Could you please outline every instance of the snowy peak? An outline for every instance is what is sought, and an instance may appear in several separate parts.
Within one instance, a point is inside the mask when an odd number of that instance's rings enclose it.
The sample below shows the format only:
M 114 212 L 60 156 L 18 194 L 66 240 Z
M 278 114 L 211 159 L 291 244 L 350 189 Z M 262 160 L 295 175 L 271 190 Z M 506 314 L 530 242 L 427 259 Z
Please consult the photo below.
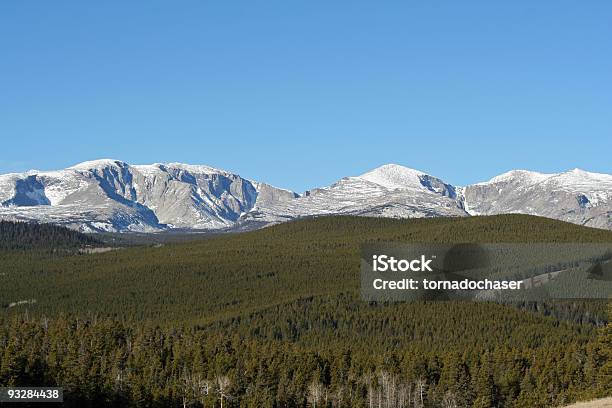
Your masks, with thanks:
M 185 171 L 196 174 L 212 174 L 235 175 L 233 173 L 220 169 L 205 165 L 195 165 L 177 162 L 159 163 L 140 165 L 131 165 L 121 160 L 109 159 L 101 159 L 97 160 L 87 161 L 69 167 L 67 170 L 90 171 L 94 171 L 114 169 L 127 169 L 140 171 L 144 173 L 168 172 L 168 170 Z M 33 170 L 28 173 L 46 173 Z
M 436 177 L 427 174 L 421 171 L 395 164 L 386 164 L 361 175 L 359 179 L 371 182 L 392 190 L 411 190 L 424 191 L 452 198 L 456 198 L 456 188 Z
M 213 167 L 205 165 L 194 165 L 182 163 L 174 162 L 169 163 L 156 163 L 152 165 L 136 165 L 132 167 L 145 171 L 148 169 L 154 169 L 158 171 L 178 170 L 186 171 L 195 174 L 213 174 L 232 175 L 236 176 L 236 174 L 220 169 Z
M 562 173 L 554 174 L 551 178 L 563 183 L 570 183 L 574 185 L 583 185 L 595 188 L 608 187 L 612 186 L 612 175 L 590 172 L 578 168 Z
M 524 186 L 532 186 L 538 184 L 554 184 L 560 188 L 571 189 L 571 188 L 578 189 L 595 190 L 608 189 L 612 188 L 612 175 L 590 172 L 576 168 L 565 172 L 555 173 L 541 173 L 525 170 L 513 170 L 494 177 L 487 182 L 479 183 L 474 185 L 483 185 L 509 183 Z
M 423 172 L 399 165 L 395 164 L 386 164 L 358 176 L 358 178 L 383 186 L 390 189 L 402 189 L 419 187 L 421 186 L 420 177 L 426 174 Z
M 594 227 L 612 229 L 612 176 L 606 174 L 592 173 L 577 168 L 566 172 L 545 174 L 523 170 L 514 170 L 495 177 L 489 181 L 468 186 L 464 190 L 464 202 L 466 210 L 472 215 L 482 215 L 516 213 L 521 213 L 548 217 Z
M 122 168 L 129 167 L 129 165 L 123 161 L 111 159 L 97 159 L 99 160 L 94 160 L 82 162 L 72 166 L 67 169 L 80 170 L 93 170 L 111 167 L 117 167 Z
M 519 181 L 520 182 L 530 184 L 534 184 L 544 180 L 549 177 L 556 175 L 554 174 L 546 174 L 532 171 L 524 170 L 512 170 L 507 172 L 500 175 L 494 177 L 487 182 L 477 183 L 477 184 L 481 185 L 493 183 L 498 183 Z

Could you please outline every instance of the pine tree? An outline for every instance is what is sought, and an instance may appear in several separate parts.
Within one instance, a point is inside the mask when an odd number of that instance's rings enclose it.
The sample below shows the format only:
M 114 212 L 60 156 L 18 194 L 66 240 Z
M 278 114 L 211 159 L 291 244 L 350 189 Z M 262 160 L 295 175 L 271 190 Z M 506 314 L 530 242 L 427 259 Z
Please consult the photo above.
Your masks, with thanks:
M 489 360 L 488 355 L 485 355 L 476 375 L 474 385 L 475 398 L 473 406 L 475 408 L 487 408 L 496 407 L 497 403 L 495 385 Z
M 599 345 L 601 354 L 603 358 L 603 365 L 600 370 L 599 379 L 599 385 L 603 392 L 603 394 L 607 396 L 612 394 L 612 303 L 609 306 L 609 322 L 602 331 L 599 337 Z

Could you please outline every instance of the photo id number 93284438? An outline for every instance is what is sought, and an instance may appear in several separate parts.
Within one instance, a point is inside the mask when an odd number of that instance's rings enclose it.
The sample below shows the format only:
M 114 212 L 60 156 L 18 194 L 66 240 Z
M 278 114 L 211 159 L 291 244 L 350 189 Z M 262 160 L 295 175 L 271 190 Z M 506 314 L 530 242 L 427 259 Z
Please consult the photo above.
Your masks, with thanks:
M 63 402 L 63 389 L 59 387 L 2 387 L 0 390 L 0 402 Z

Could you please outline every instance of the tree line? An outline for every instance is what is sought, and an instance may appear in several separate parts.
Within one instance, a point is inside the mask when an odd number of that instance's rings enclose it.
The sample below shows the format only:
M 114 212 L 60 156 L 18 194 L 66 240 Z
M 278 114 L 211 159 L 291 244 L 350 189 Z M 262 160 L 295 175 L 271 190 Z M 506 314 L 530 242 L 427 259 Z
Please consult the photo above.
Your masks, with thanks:
M 224 407 L 465 407 L 556 407 L 575 400 L 610 395 L 612 383 L 612 325 L 602 329 L 596 338 L 586 342 L 558 339 L 544 347 L 531 348 L 498 344 L 494 347 L 469 349 L 453 348 L 432 351 L 425 348 L 405 348 L 373 345 L 370 349 L 341 342 L 331 343 L 324 347 L 311 347 L 294 342 L 257 338 L 247 338 L 232 332 L 198 328 L 164 328 L 151 324 L 134 325 L 107 318 L 87 319 L 68 317 L 34 319 L 23 316 L 0 322 L 0 383 L 6 386 L 64 386 L 65 406 Z

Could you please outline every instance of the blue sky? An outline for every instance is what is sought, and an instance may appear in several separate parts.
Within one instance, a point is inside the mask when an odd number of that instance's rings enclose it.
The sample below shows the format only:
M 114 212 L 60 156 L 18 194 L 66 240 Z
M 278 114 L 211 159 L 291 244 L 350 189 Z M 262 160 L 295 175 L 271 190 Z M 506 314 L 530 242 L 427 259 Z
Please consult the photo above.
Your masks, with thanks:
M 370 1 L 218 1 L 76 2 L 78 1 L 0 1 L 0 173 L 37 169 L 56 169 L 94 158 L 118 158 L 135 164 L 174 161 L 208 164 L 297 191 L 330 183 L 343 176 L 359 174 L 379 165 L 392 162 L 423 170 L 456 184 L 480 181 L 512 168 L 524 168 L 548 172 L 580 167 L 592 171 L 612 173 L 612 1 L 541 1 Z

